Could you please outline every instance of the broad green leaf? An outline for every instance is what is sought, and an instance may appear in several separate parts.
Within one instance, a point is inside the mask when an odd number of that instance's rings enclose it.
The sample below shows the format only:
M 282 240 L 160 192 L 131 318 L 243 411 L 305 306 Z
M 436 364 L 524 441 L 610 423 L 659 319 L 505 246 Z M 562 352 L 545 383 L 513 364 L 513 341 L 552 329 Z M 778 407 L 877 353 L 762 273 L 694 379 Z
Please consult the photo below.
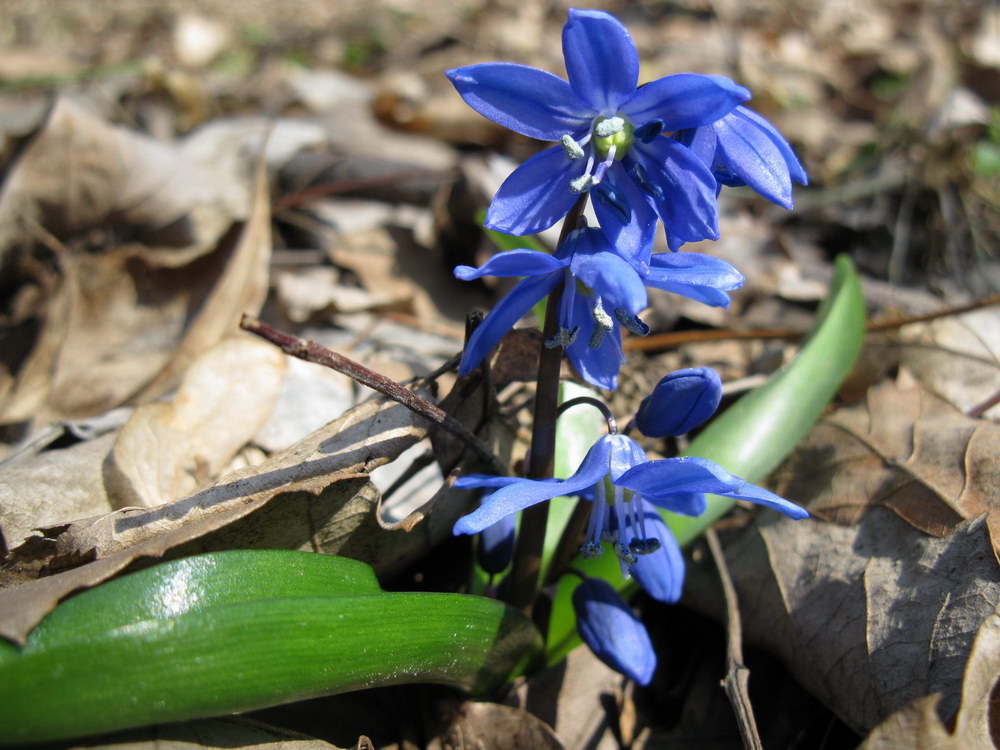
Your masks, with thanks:
M 299 552 L 246 551 L 212 554 L 135 573 L 83 593 L 60 605 L 30 636 L 23 650 L 7 644 L 0 651 L 0 743 L 48 741 L 144 725 L 243 711 L 316 696 L 407 682 L 435 682 L 477 692 L 490 691 L 521 670 L 539 651 L 542 639 L 528 619 L 497 601 L 454 594 L 380 592 L 369 569 L 354 561 Z
M 802 350 L 790 364 L 778 372 L 762 387 L 746 395 L 709 424 L 690 445 L 687 454 L 711 459 L 733 473 L 754 482 L 761 480 L 783 460 L 817 420 L 853 366 L 862 345 L 865 320 L 865 306 L 854 265 L 847 256 L 839 256 L 830 292 L 819 311 L 814 329 Z M 558 661 L 579 643 L 570 595 L 580 579 L 567 575 L 561 581 L 553 606 L 547 642 L 547 657 L 550 663 Z M 711 496 L 707 513 L 694 519 L 663 512 L 664 517 L 680 544 L 686 545 L 734 506 L 734 500 Z M 613 554 L 587 560 L 578 557 L 572 565 L 587 574 L 606 579 L 620 591 L 632 594 L 635 583 L 622 580 L 618 563 Z

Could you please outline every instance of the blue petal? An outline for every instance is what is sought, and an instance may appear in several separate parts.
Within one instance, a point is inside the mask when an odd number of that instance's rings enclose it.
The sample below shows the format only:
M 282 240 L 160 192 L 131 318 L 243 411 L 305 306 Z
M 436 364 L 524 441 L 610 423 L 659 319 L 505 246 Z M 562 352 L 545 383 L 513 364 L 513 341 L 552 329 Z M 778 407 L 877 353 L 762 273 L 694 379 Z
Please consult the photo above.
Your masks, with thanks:
M 466 345 L 459 371 L 462 376 L 473 370 L 501 339 L 520 319 L 532 306 L 550 292 L 563 277 L 562 273 L 557 272 L 546 275 L 524 278 L 506 296 L 502 298 L 475 330 Z
M 612 447 L 609 459 L 609 474 L 613 481 L 634 466 L 649 460 L 642 448 L 634 440 L 623 435 L 613 435 L 612 440 Z
M 539 480 L 521 479 L 497 490 L 479 509 L 458 520 L 452 532 L 457 535 L 476 533 L 496 523 L 506 516 L 541 502 L 562 495 L 572 495 L 597 483 L 607 475 L 610 446 L 609 436 L 603 436 L 589 450 L 575 473 L 569 478 L 562 480 Z
M 605 308 L 612 314 L 615 309 L 624 309 L 635 316 L 647 306 L 647 295 L 645 285 L 636 271 L 627 261 L 616 254 L 609 245 L 605 251 L 594 254 L 575 253 L 569 266 L 573 276 L 579 279 L 601 297 Z
M 477 552 L 477 558 L 480 566 L 489 574 L 497 574 L 503 571 L 511 562 L 516 540 L 516 516 L 512 514 L 504 517 L 496 523 L 488 527 L 481 532 Z M 489 498 L 488 493 L 483 496 L 482 502 L 487 502 Z
M 659 137 L 647 144 L 635 144 L 632 150 L 633 156 L 645 169 L 650 180 L 661 188 L 662 197 L 653 199 L 659 215 L 665 224 L 670 248 L 675 251 L 685 242 L 697 241 L 705 239 L 718 239 L 717 183 L 710 170 L 687 148 L 671 139 Z
M 587 163 L 584 159 L 574 161 L 567 158 L 562 146 L 556 146 L 534 155 L 518 167 L 502 184 L 488 209 L 485 226 L 494 230 L 516 235 L 534 234 L 548 228 L 565 215 L 580 196 L 568 187 L 571 180 L 583 173 Z
M 686 433 L 705 422 L 718 408 L 722 394 L 721 378 L 714 369 L 706 367 L 681 369 L 670 373 L 659 381 L 650 395 L 643 400 L 635 416 L 636 426 L 643 434 L 652 437 L 678 436 Z
M 563 269 L 567 264 L 542 251 L 519 248 L 497 253 L 477 269 L 470 266 L 460 265 L 455 268 L 454 274 L 457 278 L 467 281 L 487 276 L 508 277 L 531 276 L 537 276 Z
M 577 294 L 574 301 L 573 324 L 580 327 L 579 334 L 573 344 L 566 348 L 567 356 L 579 375 L 587 382 L 597 387 L 607 390 L 615 390 L 617 386 L 617 376 L 623 360 L 620 329 L 617 319 L 613 323 L 613 330 L 608 332 L 597 349 L 593 349 L 588 345 L 594 326 L 591 310 L 596 298 Z
M 648 594 L 659 601 L 672 604 L 680 599 L 685 573 L 685 565 L 682 553 L 673 535 L 653 505 L 643 500 L 643 513 L 646 531 L 661 542 L 661 546 L 656 552 L 638 556 L 638 562 L 628 569 Z
M 718 159 L 722 161 L 734 175 L 761 195 L 788 209 L 792 209 L 792 179 L 805 184 L 805 173 L 789 145 L 773 125 L 763 118 L 744 107 L 739 107 L 731 114 L 712 125 L 717 134 Z
M 453 486 L 457 489 L 496 488 L 504 487 L 522 480 L 516 477 L 479 474 L 469 474 L 458 478 Z
M 511 130 L 539 140 L 558 141 L 564 133 L 585 135 L 593 116 L 575 95 L 566 81 L 546 71 L 518 64 L 497 62 L 479 64 L 448 70 L 446 74 L 466 103 L 478 113 Z
M 651 680 L 656 668 L 656 655 L 646 629 L 610 584 L 599 578 L 585 578 L 573 592 L 572 599 L 580 636 L 597 657 L 612 669 L 632 679 L 640 685 L 647 685 Z
M 715 494 L 750 501 L 779 511 L 795 519 L 807 517 L 808 513 L 802 508 L 765 489 L 752 484 L 730 473 L 710 460 L 696 457 L 684 457 L 650 462 L 636 466 L 620 477 L 616 483 L 643 495 L 647 499 L 657 505 L 670 509 L 670 496 L 675 493 L 698 493 Z
M 634 93 L 638 79 L 639 61 L 635 46 L 627 30 L 616 18 L 602 11 L 569 9 L 569 19 L 563 29 L 562 39 L 565 62 L 571 87 L 579 99 L 591 105 L 598 113 L 615 114 L 620 104 Z
M 692 252 L 677 252 L 675 253 L 658 253 L 651 256 L 645 279 L 646 285 L 685 296 L 712 306 L 728 307 L 730 300 L 725 292 L 740 288 L 746 279 L 735 267 L 723 260 L 710 255 Z
M 722 76 L 682 73 L 664 77 L 641 86 L 629 101 L 621 105 L 620 109 L 637 125 L 656 119 L 661 120 L 666 131 L 674 131 L 709 124 L 718 120 L 730 112 L 740 103 L 749 99 L 751 95 L 747 89 Z
M 605 181 L 611 184 L 624 200 L 630 211 L 629 219 L 623 222 L 618 212 L 598 200 L 593 201 L 594 210 L 602 229 L 610 242 L 621 255 L 638 262 L 643 262 L 649 257 L 655 237 L 658 219 L 650 196 L 640 189 L 626 172 L 621 162 L 615 162 L 606 174 Z

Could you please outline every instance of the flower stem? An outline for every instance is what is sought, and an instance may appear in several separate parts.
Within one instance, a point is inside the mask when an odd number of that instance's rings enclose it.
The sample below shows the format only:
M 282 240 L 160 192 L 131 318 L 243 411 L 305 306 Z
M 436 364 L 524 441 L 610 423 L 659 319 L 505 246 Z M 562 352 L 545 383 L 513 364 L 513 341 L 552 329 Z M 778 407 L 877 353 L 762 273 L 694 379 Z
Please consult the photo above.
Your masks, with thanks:
M 534 480 L 552 477 L 554 461 L 556 420 L 558 405 L 559 377 L 563 353 L 562 347 L 547 348 L 543 342 L 555 338 L 559 328 L 559 305 L 563 291 L 561 285 L 550 293 L 547 303 L 537 379 L 530 459 L 527 475 Z M 509 605 L 531 616 L 541 568 L 548 514 L 548 501 L 531 506 L 523 511 L 510 580 Z M 559 246 L 576 226 L 586 204 L 587 194 L 583 194 L 564 219 L 559 239 Z

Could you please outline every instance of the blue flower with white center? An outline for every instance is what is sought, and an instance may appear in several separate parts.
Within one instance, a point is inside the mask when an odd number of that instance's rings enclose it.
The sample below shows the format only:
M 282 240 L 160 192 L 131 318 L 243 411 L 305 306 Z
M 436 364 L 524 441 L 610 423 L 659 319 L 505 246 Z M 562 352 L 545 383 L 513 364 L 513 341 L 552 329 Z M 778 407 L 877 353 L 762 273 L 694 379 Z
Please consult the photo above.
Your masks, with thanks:
M 793 208 L 792 182 L 808 185 L 807 174 L 788 143 L 774 125 L 754 111 L 739 105 L 731 112 L 714 123 L 675 134 L 677 140 L 691 149 L 712 172 L 719 184 L 735 187 L 747 185 L 764 197 L 787 209 Z
M 568 81 L 539 69 L 511 63 L 486 63 L 450 70 L 446 73 L 466 103 L 483 116 L 528 137 L 560 143 L 528 159 L 502 184 L 487 213 L 486 227 L 514 235 L 534 234 L 552 225 L 567 213 L 582 192 L 590 191 L 599 221 L 609 239 L 625 254 L 645 261 L 652 243 L 658 216 L 664 222 L 670 249 L 677 250 L 684 242 L 718 238 L 717 185 L 708 167 L 690 151 L 665 133 L 704 126 L 721 119 L 751 94 L 725 77 L 682 73 L 661 78 L 637 88 L 639 63 L 637 51 L 624 25 L 603 11 L 571 9 L 562 37 Z
M 650 256 L 647 262 L 627 259 L 615 251 L 599 228 L 581 228 L 571 233 L 554 255 L 528 249 L 517 249 L 498 253 L 478 269 L 468 266 L 457 266 L 455 276 L 467 281 L 485 276 L 524 277 L 493 309 L 468 340 L 460 367 L 460 374 L 469 373 L 532 306 L 562 283 L 563 291 L 559 313 L 559 333 L 547 346 L 563 346 L 578 373 L 590 384 L 609 390 L 617 387 L 617 375 L 624 358 L 621 343 L 621 326 L 642 336 L 649 331 L 637 316 L 647 305 L 646 286 L 679 294 L 713 306 L 727 307 L 730 301 L 727 292 L 741 287 L 745 278 L 729 263 L 714 257 L 692 252 L 660 253 Z
M 690 516 L 702 515 L 707 508 L 707 493 L 753 502 L 779 511 L 797 520 L 809 515 L 804 509 L 763 488 L 753 485 L 706 459 L 691 457 L 649 460 L 639 445 L 625 435 L 609 434 L 601 437 L 587 453 L 576 472 L 568 478 L 535 480 L 474 474 L 459 478 L 454 486 L 463 489 L 487 487 L 497 489 L 476 511 L 459 519 L 452 532 L 456 534 L 475 534 L 509 515 L 561 495 L 579 495 L 593 502 L 586 539 L 581 551 L 586 558 L 603 554 L 602 542 L 610 542 L 621 564 L 623 577 L 629 577 L 642 556 L 654 553 L 663 548 L 663 540 L 649 531 L 645 501 L 659 508 Z
M 640 685 L 648 685 L 655 671 L 657 659 L 647 630 L 612 586 L 602 579 L 588 577 L 573 591 L 572 600 L 577 620 L 577 627 L 582 639 L 599 659 L 612 669 L 632 679 Z

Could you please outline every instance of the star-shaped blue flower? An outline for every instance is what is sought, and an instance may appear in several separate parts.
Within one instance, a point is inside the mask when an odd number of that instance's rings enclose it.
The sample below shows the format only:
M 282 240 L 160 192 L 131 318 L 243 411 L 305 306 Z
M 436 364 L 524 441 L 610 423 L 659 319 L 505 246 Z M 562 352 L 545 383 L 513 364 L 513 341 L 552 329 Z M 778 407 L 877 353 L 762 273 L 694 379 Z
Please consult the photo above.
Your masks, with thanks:
M 568 212 L 581 193 L 590 190 L 600 224 L 610 239 L 625 254 L 644 260 L 652 244 L 658 216 L 664 222 L 670 247 L 676 251 L 684 242 L 719 238 L 715 180 L 709 168 L 688 149 L 664 133 L 703 126 L 721 119 L 751 94 L 725 77 L 684 73 L 668 76 L 637 87 L 639 63 L 637 51 L 624 25 L 603 11 L 571 9 L 563 31 L 563 49 L 568 81 L 539 69 L 511 63 L 486 63 L 450 70 L 446 73 L 466 103 L 482 115 L 528 137 L 561 143 L 526 160 L 503 184 L 488 209 L 486 226 L 515 236 L 534 233 L 551 226 Z
M 600 438 L 591 448 L 575 473 L 566 479 L 545 479 L 539 480 L 483 475 L 470 475 L 457 479 L 455 486 L 462 489 L 486 487 L 497 489 L 476 511 L 459 519 L 453 530 L 455 534 L 475 534 L 509 515 L 561 495 L 579 495 L 593 501 L 586 541 L 580 551 L 586 556 L 597 556 L 603 552 L 602 541 L 610 541 L 621 563 L 623 575 L 627 577 L 643 555 L 654 553 L 663 548 L 663 540 L 652 533 L 647 525 L 647 507 L 644 502 L 682 515 L 699 516 L 707 509 L 707 493 L 753 502 L 779 511 L 795 519 L 807 517 L 807 511 L 771 492 L 739 478 L 708 459 L 692 457 L 649 460 L 639 445 L 625 435 L 609 434 Z
M 677 140 L 690 148 L 711 170 L 719 184 L 735 187 L 747 185 L 766 198 L 787 209 L 793 208 L 792 181 L 804 185 L 808 184 L 807 174 L 788 143 L 774 125 L 757 113 L 744 106 L 738 106 L 731 112 L 712 124 L 675 134 Z
M 550 346 L 563 346 L 578 373 L 590 384 L 612 391 L 617 385 L 617 375 L 624 358 L 621 343 L 621 326 L 641 335 L 649 331 L 637 316 L 647 306 L 647 286 L 679 294 L 713 306 L 727 307 L 730 301 L 727 292 L 741 287 L 745 278 L 730 263 L 706 254 L 686 252 L 652 254 L 646 262 L 625 258 L 613 248 L 598 228 L 584 228 L 573 231 L 554 255 L 529 249 L 516 249 L 496 254 L 480 268 L 457 266 L 455 276 L 467 281 L 485 276 L 524 277 L 493 309 L 468 340 L 459 371 L 463 375 L 475 368 L 504 335 L 536 302 L 564 283 L 559 316 L 560 333 Z

